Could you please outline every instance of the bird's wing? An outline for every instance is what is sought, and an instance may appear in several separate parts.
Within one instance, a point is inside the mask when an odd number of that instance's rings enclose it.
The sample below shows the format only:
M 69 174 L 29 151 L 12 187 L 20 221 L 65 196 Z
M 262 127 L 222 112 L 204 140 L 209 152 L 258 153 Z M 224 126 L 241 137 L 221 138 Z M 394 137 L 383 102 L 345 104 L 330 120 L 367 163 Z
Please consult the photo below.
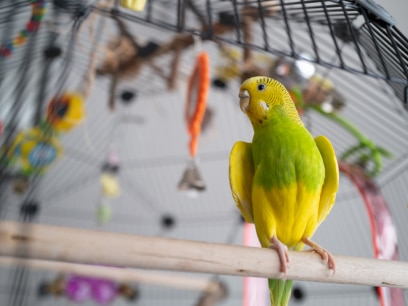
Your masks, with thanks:
M 250 223 L 254 222 L 252 207 L 251 193 L 252 189 L 252 182 L 254 174 L 254 170 L 252 154 L 252 143 L 240 142 L 235 143 L 230 153 L 229 176 L 231 191 L 236 204 L 245 220 Z
M 339 181 L 339 172 L 337 160 L 334 150 L 330 141 L 326 137 L 322 136 L 318 136 L 315 138 L 315 142 L 319 150 L 323 160 L 325 169 L 325 178 L 320 197 L 320 199 L 317 225 L 319 225 L 326 217 L 329 213 L 335 201 L 336 195 L 338 189 Z

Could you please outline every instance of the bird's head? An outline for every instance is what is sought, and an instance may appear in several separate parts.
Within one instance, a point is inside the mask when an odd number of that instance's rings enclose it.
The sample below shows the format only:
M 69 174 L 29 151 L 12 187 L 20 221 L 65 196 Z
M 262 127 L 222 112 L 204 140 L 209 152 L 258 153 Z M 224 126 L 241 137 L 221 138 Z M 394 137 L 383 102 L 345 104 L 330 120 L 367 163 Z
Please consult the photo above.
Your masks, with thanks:
M 298 114 L 295 106 L 290 95 L 284 86 L 278 81 L 268 77 L 260 76 L 252 77 L 244 81 L 241 85 L 239 93 L 240 105 L 241 110 L 248 116 L 253 126 L 263 125 L 265 123 L 270 121 L 273 116 L 279 113 L 287 115 L 301 125 L 303 124 Z

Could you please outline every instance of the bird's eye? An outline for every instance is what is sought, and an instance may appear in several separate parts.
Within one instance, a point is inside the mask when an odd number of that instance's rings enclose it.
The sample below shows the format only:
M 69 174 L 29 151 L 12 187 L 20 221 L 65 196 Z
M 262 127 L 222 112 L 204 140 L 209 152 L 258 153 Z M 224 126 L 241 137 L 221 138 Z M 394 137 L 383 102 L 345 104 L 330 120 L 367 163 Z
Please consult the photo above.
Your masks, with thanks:
M 257 89 L 260 91 L 262 91 L 267 87 L 263 84 L 259 84 L 257 87 Z

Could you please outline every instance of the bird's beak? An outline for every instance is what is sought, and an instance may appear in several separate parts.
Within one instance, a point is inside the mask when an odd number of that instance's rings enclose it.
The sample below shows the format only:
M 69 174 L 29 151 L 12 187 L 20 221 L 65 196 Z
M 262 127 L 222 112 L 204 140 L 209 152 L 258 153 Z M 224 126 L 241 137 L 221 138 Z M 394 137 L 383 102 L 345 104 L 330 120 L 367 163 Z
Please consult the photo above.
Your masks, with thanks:
M 239 92 L 240 106 L 241 110 L 245 113 L 249 106 L 250 96 L 249 92 L 246 90 L 242 90 Z

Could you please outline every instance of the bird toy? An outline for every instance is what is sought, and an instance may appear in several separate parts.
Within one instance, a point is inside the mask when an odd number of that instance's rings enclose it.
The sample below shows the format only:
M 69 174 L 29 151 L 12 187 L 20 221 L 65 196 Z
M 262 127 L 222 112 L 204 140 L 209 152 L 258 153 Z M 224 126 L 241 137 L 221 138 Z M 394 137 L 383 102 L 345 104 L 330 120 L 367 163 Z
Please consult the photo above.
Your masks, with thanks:
M 0 45 L 0 58 L 6 58 L 11 56 L 15 48 L 25 44 L 29 35 L 30 34 L 38 31 L 46 11 L 46 4 L 45 0 L 32 0 L 28 2 L 30 2 L 32 7 L 32 12 L 30 20 L 26 24 L 25 28 L 19 31 L 17 35 L 4 44 Z
M 189 135 L 191 136 L 189 146 L 190 152 L 190 156 L 193 157 L 197 154 L 198 140 L 201 130 L 201 125 L 205 112 L 209 86 L 209 56 L 204 52 L 202 52 L 197 59 L 196 65 L 188 86 L 188 92 L 185 113 L 185 119 L 187 123 Z
M 21 131 L 16 137 L 8 153 L 9 163 L 17 166 L 22 174 L 26 175 L 37 174 L 43 174 L 48 168 L 62 153 L 62 148 L 58 140 L 55 136 L 46 134 L 41 128 L 37 127 L 30 128 L 32 129 Z
M 40 124 L 29 129 L 20 131 L 14 139 L 10 148 L 7 152 L 6 166 L 15 168 L 19 174 L 14 181 L 14 185 L 13 189 L 17 194 L 21 194 L 25 192 L 29 186 L 28 182 L 31 175 L 43 175 L 49 168 L 63 153 L 63 149 L 59 141 L 58 136 L 60 132 L 66 132 L 70 130 L 81 122 L 84 116 L 84 109 L 82 97 L 79 94 L 66 92 L 51 99 L 48 105 L 46 115 Z
M 379 188 L 365 168 L 360 165 L 341 161 L 339 164 L 340 171 L 349 177 L 350 181 L 355 185 L 365 205 L 370 223 L 374 254 L 375 258 L 390 260 L 399 260 L 398 254 L 397 231 L 392 218 L 388 205 L 383 196 Z M 379 295 L 381 306 L 392 305 L 404 305 L 403 290 L 399 288 L 377 287 L 377 291 Z
M 41 284 L 39 291 L 42 297 L 50 294 L 54 296 L 64 296 L 69 300 L 75 303 L 83 303 L 91 300 L 98 305 L 107 305 L 111 304 L 119 297 L 123 297 L 133 302 L 138 296 L 138 292 L 136 288 L 133 288 L 124 283 L 118 283 L 114 281 L 106 279 L 70 274 L 68 275 L 59 275 L 53 282 Z
M 82 96 L 77 93 L 72 93 L 66 92 L 61 95 L 52 98 L 49 103 L 47 109 L 46 120 L 52 127 L 55 131 L 62 132 L 66 132 L 70 130 L 74 127 L 78 125 L 83 119 L 85 111 L 84 110 L 84 104 Z
M 136 11 L 143 11 L 146 3 L 146 0 L 120 0 L 120 4 L 122 7 Z
M 198 55 L 193 72 L 189 80 L 185 112 L 185 120 L 187 124 L 187 130 L 190 136 L 189 147 L 189 151 L 191 159 L 178 186 L 179 190 L 201 191 L 205 190 L 206 186 L 199 173 L 195 159 L 198 147 L 198 141 L 201 131 L 201 127 L 206 108 L 206 103 L 210 84 L 209 63 L 209 58 L 206 52 L 202 52 Z
M 121 192 L 118 175 L 119 174 L 120 166 L 119 156 L 116 150 L 112 149 L 108 156 L 107 161 L 103 164 L 100 178 L 101 190 L 101 200 L 97 207 L 96 214 L 96 218 L 99 225 L 105 224 L 111 219 L 112 213 L 111 203 L 111 199 L 119 197 Z

